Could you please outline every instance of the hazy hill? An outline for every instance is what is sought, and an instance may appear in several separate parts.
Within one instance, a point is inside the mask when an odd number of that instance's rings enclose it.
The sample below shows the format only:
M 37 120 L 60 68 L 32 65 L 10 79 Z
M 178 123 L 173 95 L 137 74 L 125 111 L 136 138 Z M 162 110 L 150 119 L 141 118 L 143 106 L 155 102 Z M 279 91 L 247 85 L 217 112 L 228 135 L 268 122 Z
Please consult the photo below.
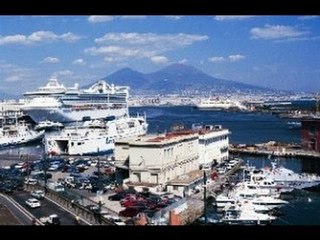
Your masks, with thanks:
M 266 91 L 268 89 L 238 82 L 229 80 L 219 79 L 209 75 L 191 66 L 183 64 L 174 64 L 152 73 L 143 73 L 127 68 L 122 69 L 102 79 L 117 85 L 128 85 L 134 93 L 150 92 L 151 93 L 169 93 L 185 91 L 210 91 L 210 90 L 223 92 L 240 91 Z

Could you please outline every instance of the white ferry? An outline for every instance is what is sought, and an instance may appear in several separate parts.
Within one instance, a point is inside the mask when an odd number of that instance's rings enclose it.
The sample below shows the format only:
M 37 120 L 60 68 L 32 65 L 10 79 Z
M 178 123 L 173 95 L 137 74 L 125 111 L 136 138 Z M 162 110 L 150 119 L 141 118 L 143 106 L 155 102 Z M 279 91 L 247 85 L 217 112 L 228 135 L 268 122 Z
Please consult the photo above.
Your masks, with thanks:
M 111 116 L 120 117 L 128 114 L 128 107 L 129 87 L 125 86 L 116 86 L 112 84 L 110 85 L 103 81 L 99 81 L 87 89 L 79 89 L 77 84 L 71 88 L 66 88 L 61 84 L 59 84 L 56 78 L 51 78 L 45 87 L 39 87 L 37 91 L 27 92 L 23 95 L 31 100 L 21 109 L 36 122 L 45 121 L 51 121 L 63 123 L 69 122 L 82 121 L 86 119 L 96 119 Z
M 24 144 L 30 142 L 34 141 L 39 140 L 44 136 L 44 131 L 40 131 L 38 132 L 31 129 L 31 125 L 26 123 L 25 121 L 18 121 L 14 124 L 6 124 L 1 126 L 0 129 L 0 147 L 4 147 L 14 145 Z
M 108 121 L 96 120 L 86 121 L 80 126 L 65 127 L 60 133 L 46 136 L 44 141 L 46 153 L 50 155 L 96 155 L 110 153 L 114 150 L 114 141 L 118 139 L 146 135 L 148 126 L 145 117 L 138 117 L 125 117 Z
M 197 108 L 201 110 L 239 110 L 243 111 L 247 110 L 247 107 L 238 101 L 232 101 L 228 99 L 225 100 L 210 98 L 208 99 L 201 99 L 201 101 L 195 105 L 196 107 Z

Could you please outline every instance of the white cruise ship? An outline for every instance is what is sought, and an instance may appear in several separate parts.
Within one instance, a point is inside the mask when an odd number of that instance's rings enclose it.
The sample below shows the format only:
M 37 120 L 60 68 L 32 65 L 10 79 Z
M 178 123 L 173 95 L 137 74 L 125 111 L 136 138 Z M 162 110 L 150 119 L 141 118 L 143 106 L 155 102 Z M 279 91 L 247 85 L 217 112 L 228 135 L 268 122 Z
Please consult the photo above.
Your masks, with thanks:
M 115 149 L 114 141 L 120 139 L 141 136 L 147 133 L 148 124 L 146 122 L 146 118 L 137 116 L 138 117 L 124 117 L 108 121 L 96 120 L 86 121 L 80 126 L 65 127 L 60 133 L 45 136 L 44 144 L 46 153 L 52 155 L 94 155 L 110 153 Z
M 201 101 L 199 103 L 195 105 L 198 109 L 203 110 L 231 110 L 231 109 L 244 111 L 245 110 L 248 108 L 241 103 L 237 101 L 225 100 L 223 100 L 210 98 L 208 99 L 201 99 Z
M 58 83 L 57 79 L 51 78 L 45 87 L 40 87 L 37 91 L 27 92 L 24 95 L 31 100 L 21 109 L 36 122 L 45 121 L 61 122 L 62 123 L 80 121 L 87 119 L 91 119 L 104 118 L 110 116 L 120 117 L 123 116 L 128 115 L 128 107 L 129 87 L 125 86 L 116 86 L 112 84 L 110 85 L 103 81 L 99 81 L 87 89 L 79 89 L 77 84 L 71 88 L 66 88 L 61 84 Z

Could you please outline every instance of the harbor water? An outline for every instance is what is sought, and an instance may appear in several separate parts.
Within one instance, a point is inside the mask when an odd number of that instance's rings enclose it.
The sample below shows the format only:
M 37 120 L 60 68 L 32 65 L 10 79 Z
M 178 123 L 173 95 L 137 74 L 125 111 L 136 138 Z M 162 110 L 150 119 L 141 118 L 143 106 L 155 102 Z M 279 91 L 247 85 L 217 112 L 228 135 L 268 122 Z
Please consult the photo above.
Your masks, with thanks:
M 286 119 L 281 119 L 276 116 L 269 113 L 258 113 L 207 111 L 201 111 L 190 106 L 173 106 L 171 107 L 134 107 L 130 108 L 130 115 L 142 114 L 146 114 L 149 125 L 149 133 L 155 134 L 169 131 L 172 126 L 178 124 L 183 124 L 186 128 L 190 128 L 192 124 L 196 123 L 220 125 L 225 128 L 228 128 L 231 132 L 230 139 L 230 143 L 249 144 L 261 143 L 271 141 L 276 141 L 286 143 L 300 143 L 300 133 L 299 129 L 289 129 Z M 272 224 L 277 225 L 320 225 L 320 191 L 308 191 L 302 190 L 293 192 L 288 198 L 289 204 L 281 208 L 281 214 L 277 220 Z M 320 161 L 313 159 L 301 159 L 291 158 L 281 159 L 277 161 L 282 165 L 299 173 L 304 172 L 320 174 Z M 43 147 L 41 143 L 34 144 L 11 148 L 0 149 L 0 154 L 43 154 Z M 244 162 L 260 167 L 270 165 L 270 160 L 266 157 L 262 157 L 242 156 Z M 210 211 L 208 215 L 210 218 Z

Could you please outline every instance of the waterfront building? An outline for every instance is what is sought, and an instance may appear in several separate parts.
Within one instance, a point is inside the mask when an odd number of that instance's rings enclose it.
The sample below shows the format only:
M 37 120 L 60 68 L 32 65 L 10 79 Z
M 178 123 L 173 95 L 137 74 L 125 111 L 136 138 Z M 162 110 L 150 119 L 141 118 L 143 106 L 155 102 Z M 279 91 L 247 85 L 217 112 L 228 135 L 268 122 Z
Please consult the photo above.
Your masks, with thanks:
M 229 143 L 229 138 L 228 136 L 230 133 L 228 129 L 224 129 L 221 125 L 213 125 L 197 126 L 193 125 L 193 130 L 199 133 L 199 167 L 205 169 L 211 169 L 212 165 L 216 164 L 228 159 L 229 155 L 228 149 Z
M 115 147 L 115 152 L 116 166 L 124 164 L 127 160 L 129 172 L 129 181 L 126 185 L 140 186 L 155 187 L 159 190 L 166 190 L 183 196 L 189 183 L 194 183 L 193 179 L 189 178 L 188 174 L 193 173 L 196 179 L 202 178 L 202 176 L 193 172 L 199 171 L 199 134 L 192 130 L 181 130 L 175 131 L 163 135 L 142 137 L 131 141 L 126 142 L 124 141 L 116 142 Z M 190 181 L 184 181 L 181 185 L 181 181 L 175 181 L 179 178 L 183 180 L 188 180 Z
M 301 147 L 305 150 L 315 151 L 320 152 L 320 116 L 313 116 L 315 117 L 302 118 L 301 121 Z
M 8 100 L 0 102 L 0 119 L 16 117 L 19 117 L 23 115 L 23 113 L 21 109 L 24 105 L 26 103 L 22 100 L 17 101 L 13 100 Z

